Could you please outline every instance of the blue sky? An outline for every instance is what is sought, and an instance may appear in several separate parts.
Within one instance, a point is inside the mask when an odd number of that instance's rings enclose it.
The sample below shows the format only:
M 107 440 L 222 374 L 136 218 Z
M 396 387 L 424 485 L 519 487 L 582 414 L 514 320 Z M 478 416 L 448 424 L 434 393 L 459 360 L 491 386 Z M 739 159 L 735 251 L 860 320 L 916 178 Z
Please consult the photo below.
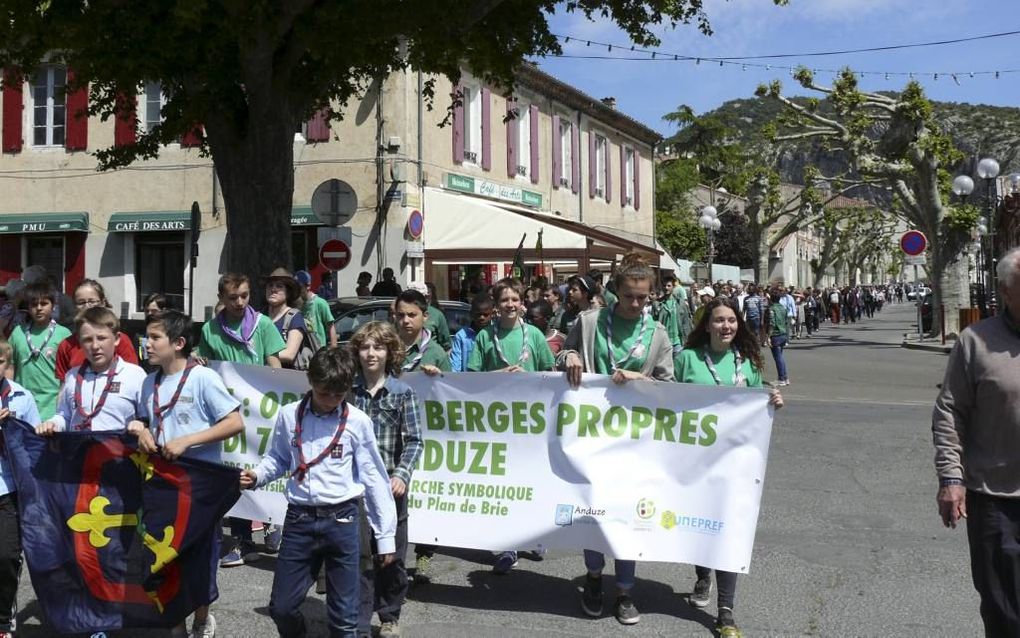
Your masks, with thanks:
M 1020 1 L 1011 0 L 791 0 L 786 7 L 777 7 L 769 0 L 704 0 L 715 35 L 703 36 L 694 25 L 659 30 L 663 52 L 709 57 L 812 52 L 934 41 L 1020 30 Z M 701 114 L 732 98 L 751 98 L 758 83 L 783 80 L 786 94 L 806 93 L 785 71 L 702 62 L 649 61 L 645 62 L 551 58 L 538 60 L 542 69 L 594 96 L 615 96 L 619 109 L 665 135 L 671 131 L 661 116 L 685 103 Z M 905 50 L 758 62 L 795 67 L 800 64 L 817 69 L 838 69 L 848 65 L 856 71 L 913 72 L 930 98 L 943 101 L 1020 107 L 1020 73 L 1002 73 L 997 81 L 992 75 L 970 77 L 968 72 L 1020 69 L 1020 35 L 965 43 Z M 625 34 L 608 21 L 591 22 L 576 14 L 560 14 L 551 19 L 553 33 L 610 43 L 630 43 Z M 903 76 L 866 75 L 860 84 L 863 90 L 894 90 L 902 88 L 910 78 Z M 615 51 L 573 42 L 563 46 L 566 54 L 621 54 Z M 817 77 L 828 84 L 833 75 L 821 72 Z M 948 74 L 956 72 L 959 85 Z

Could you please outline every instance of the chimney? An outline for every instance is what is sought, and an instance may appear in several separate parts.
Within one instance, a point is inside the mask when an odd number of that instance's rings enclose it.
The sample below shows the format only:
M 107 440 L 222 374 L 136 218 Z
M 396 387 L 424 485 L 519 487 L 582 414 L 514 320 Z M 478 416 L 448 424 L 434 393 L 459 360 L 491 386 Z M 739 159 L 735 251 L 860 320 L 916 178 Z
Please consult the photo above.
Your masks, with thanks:
M 616 109 L 616 98 L 611 96 L 609 97 L 605 97 L 601 99 L 601 102 L 607 106 L 612 109 Z

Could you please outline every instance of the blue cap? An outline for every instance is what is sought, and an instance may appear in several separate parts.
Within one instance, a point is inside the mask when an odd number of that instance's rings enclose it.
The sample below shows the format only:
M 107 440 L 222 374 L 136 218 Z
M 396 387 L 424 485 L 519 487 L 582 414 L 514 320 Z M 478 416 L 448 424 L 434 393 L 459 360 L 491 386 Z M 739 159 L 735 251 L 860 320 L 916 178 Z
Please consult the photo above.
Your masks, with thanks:
M 295 273 L 294 277 L 298 283 L 304 286 L 310 286 L 312 281 L 311 274 L 304 270 L 300 270 Z

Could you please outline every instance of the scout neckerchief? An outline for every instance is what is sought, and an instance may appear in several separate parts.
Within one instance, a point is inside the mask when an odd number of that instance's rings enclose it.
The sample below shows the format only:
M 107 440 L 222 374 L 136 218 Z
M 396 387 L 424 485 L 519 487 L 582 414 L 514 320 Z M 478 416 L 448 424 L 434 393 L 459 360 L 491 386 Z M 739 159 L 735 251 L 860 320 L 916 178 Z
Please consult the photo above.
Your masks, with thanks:
M 294 440 L 293 444 L 297 448 L 299 463 L 297 469 L 290 475 L 299 483 L 303 481 L 309 470 L 331 454 L 334 448 L 339 445 L 339 441 L 345 430 L 348 416 L 348 406 L 345 401 L 338 420 L 338 426 L 330 442 L 319 455 L 310 461 L 305 460 L 302 444 L 302 424 L 305 412 L 311 400 L 312 392 L 307 392 L 297 409 Z
M 733 380 L 733 385 L 738 387 L 747 385 L 742 369 L 743 358 L 739 351 L 736 347 L 732 347 L 731 349 L 735 357 L 735 370 Z M 702 353 L 705 363 L 717 385 L 723 385 L 722 381 L 713 361 L 708 347 L 702 348 Z
M 418 346 L 418 352 L 414 359 L 409 363 L 405 363 L 402 367 L 402 371 L 410 371 L 417 367 L 421 361 L 426 351 L 427 346 L 431 340 L 431 332 L 424 328 L 421 333 L 420 340 Z
M 180 396 L 190 374 L 197 364 L 193 361 L 189 361 L 186 366 L 178 383 L 174 393 L 169 402 L 161 407 L 159 397 L 159 388 L 164 376 L 164 372 L 162 368 L 157 372 L 154 380 L 153 393 L 153 417 L 156 427 L 156 431 L 155 440 L 158 444 L 163 432 L 163 423 L 165 415 L 171 411 L 179 400 Z
M 53 336 L 57 326 L 56 320 L 51 320 L 48 330 L 45 337 L 38 347 L 33 346 L 31 331 L 30 330 L 26 331 L 26 340 L 30 350 L 29 361 L 39 355 Z
M 116 373 L 116 368 L 119 362 L 119 357 L 115 356 L 105 375 L 105 384 L 99 399 L 91 412 L 85 412 L 82 396 L 82 388 L 85 378 L 85 371 L 91 371 L 91 364 L 87 361 L 78 367 L 75 376 L 74 402 L 76 411 L 82 420 L 74 429 L 81 430 L 91 430 L 91 422 L 101 411 L 104 406 L 113 384 L 113 379 Z
M 526 329 L 524 322 L 518 318 L 517 323 L 520 325 L 522 344 L 521 350 L 516 364 L 511 364 L 505 355 L 501 347 L 498 335 L 499 329 L 498 325 L 493 325 L 493 335 L 495 348 L 498 356 L 501 361 L 509 366 L 514 365 L 520 366 L 529 359 L 530 355 L 529 350 L 529 346 L 527 342 Z M 513 331 L 512 327 L 508 334 Z
M 261 317 L 261 314 L 256 311 L 250 306 L 246 306 L 241 321 L 239 330 L 234 330 L 228 326 L 225 316 L 225 312 L 220 312 L 217 318 L 220 328 L 227 337 L 236 342 L 244 346 L 251 354 L 256 355 L 257 353 L 252 342 Z
M 638 335 L 626 356 L 620 361 L 616 361 L 613 349 L 613 341 L 612 326 L 613 318 L 617 304 L 614 304 L 607 309 L 606 318 L 606 329 L 607 349 L 612 370 L 618 370 L 633 357 L 640 358 L 646 355 L 643 341 L 648 325 L 649 313 L 647 307 L 643 308 L 640 320 L 641 324 L 641 328 Z
M 5 409 L 9 409 L 9 397 L 11 393 L 11 388 L 9 383 L 6 378 L 0 377 L 0 408 Z

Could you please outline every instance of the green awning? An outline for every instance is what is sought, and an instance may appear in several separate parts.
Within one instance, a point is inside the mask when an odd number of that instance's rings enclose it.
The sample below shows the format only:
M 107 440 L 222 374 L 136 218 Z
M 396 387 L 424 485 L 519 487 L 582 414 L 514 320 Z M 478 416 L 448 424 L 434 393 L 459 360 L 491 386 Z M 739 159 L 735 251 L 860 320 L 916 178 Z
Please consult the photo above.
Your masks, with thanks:
M 110 217 L 107 228 L 107 232 L 142 232 L 165 231 L 185 231 L 190 230 L 190 211 L 139 211 L 137 212 L 121 212 L 115 213 Z
M 53 213 L 42 213 L 8 214 L 0 215 L 0 234 L 46 233 L 59 232 L 89 232 L 89 218 L 87 212 L 57 212 Z
M 317 218 L 310 206 L 292 206 L 291 226 L 320 226 L 324 224 Z

